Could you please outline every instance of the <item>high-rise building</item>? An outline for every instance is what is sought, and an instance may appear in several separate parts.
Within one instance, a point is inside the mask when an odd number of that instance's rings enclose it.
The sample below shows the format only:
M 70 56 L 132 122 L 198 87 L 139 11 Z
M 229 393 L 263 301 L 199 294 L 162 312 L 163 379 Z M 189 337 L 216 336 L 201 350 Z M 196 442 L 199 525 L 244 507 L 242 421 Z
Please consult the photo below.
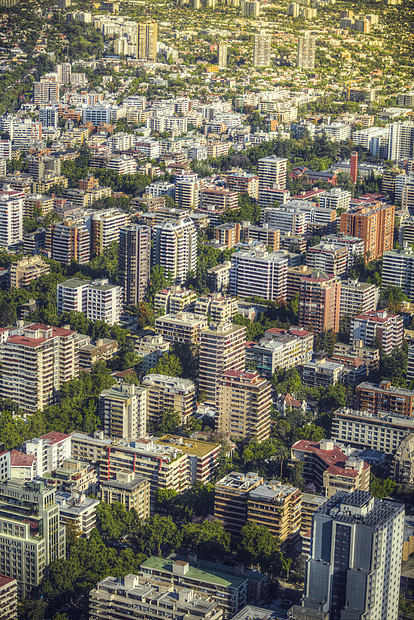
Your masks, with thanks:
M 110 284 L 107 279 L 95 280 L 89 284 L 87 291 L 87 318 L 93 321 L 103 321 L 109 325 L 113 325 L 119 322 L 122 310 L 122 289 L 118 286 Z
M 126 620 L 133 616 L 137 620 L 164 620 L 166 608 L 171 618 L 186 618 L 186 620 L 197 620 L 201 618 L 208 620 L 223 620 L 223 611 L 216 603 L 211 601 L 208 595 L 192 589 L 177 586 L 167 589 L 155 579 L 150 581 L 142 576 L 130 574 L 123 578 L 107 577 L 98 583 L 90 593 L 90 620 L 111 620 L 115 618 Z
M 357 316 L 351 321 L 350 338 L 350 342 L 351 346 L 355 341 L 362 341 L 364 345 L 372 347 L 380 344 L 385 354 L 390 355 L 394 349 L 402 346 L 404 329 L 403 326 L 403 317 L 395 314 L 390 314 L 385 310 L 375 311 L 373 310 Z
M 0 247 L 7 247 L 23 239 L 23 225 L 24 203 L 25 195 L 23 191 L 16 191 L 5 185 L 0 191 Z
M 181 312 L 174 314 L 170 314 L 159 317 L 155 320 L 155 331 L 159 334 L 167 341 L 174 343 L 185 343 L 199 345 L 202 331 L 207 328 L 208 324 L 207 316 L 202 315 L 189 312 Z
M 71 454 L 71 435 L 55 431 L 51 431 L 45 435 L 33 438 L 27 441 L 23 444 L 22 451 L 26 456 L 33 455 L 33 469 L 34 477 L 42 477 L 62 466 L 65 459 L 70 458 Z M 12 474 L 14 474 L 15 468 L 12 458 Z M 13 475 L 11 477 L 18 477 Z
M 337 332 L 339 328 L 340 295 L 341 291 L 341 280 L 337 277 L 328 275 L 322 272 L 315 271 L 308 277 L 302 278 L 300 284 L 299 315 L 299 325 L 306 329 L 311 328 L 314 333 L 320 333 L 331 330 Z
M 63 63 L 56 66 L 56 70 L 58 78 L 58 82 L 62 84 L 70 84 L 71 78 L 71 64 L 69 63 Z
M 306 263 L 309 268 L 316 271 L 322 271 L 337 276 L 342 277 L 347 274 L 348 260 L 348 250 L 344 246 L 327 243 L 320 243 L 311 247 L 310 247 L 307 254 Z
M 253 54 L 253 65 L 256 67 L 266 67 L 270 65 L 271 61 L 271 35 L 266 33 L 265 31 L 261 30 L 259 33 L 254 35 Z
M 51 228 L 51 257 L 56 260 L 65 264 L 70 264 L 73 259 L 80 264 L 85 264 L 89 262 L 90 258 L 90 233 L 83 223 L 76 223 L 72 224 L 62 223 L 53 224 Z
M 225 67 L 227 64 L 227 53 L 228 49 L 226 44 L 222 43 L 219 43 L 218 46 L 217 58 L 218 66 L 221 67 Z
M 239 251 L 232 255 L 232 264 L 230 274 L 230 291 L 232 295 L 243 297 L 250 297 L 257 296 L 269 300 L 278 302 L 286 300 L 287 286 L 288 259 L 285 255 L 276 253 L 269 253 L 264 250 L 254 250 L 250 252 Z
M 25 411 L 34 413 L 38 410 L 42 410 L 48 405 L 52 404 L 61 385 L 76 376 L 78 372 L 78 357 L 76 341 L 76 332 L 66 329 L 37 324 L 33 324 L 23 330 L 23 333 L 10 336 L 2 345 L 2 374 L 0 384 L 0 394 L 2 398 L 9 398 L 16 402 Z
M 91 281 L 76 278 L 72 278 L 57 285 L 57 313 L 60 315 L 66 312 L 79 312 L 86 315 L 87 311 L 87 307 L 88 289 Z
M 208 401 L 215 404 L 217 393 L 217 380 L 228 370 L 233 370 L 240 371 L 244 370 L 245 362 L 245 351 L 246 329 L 244 326 L 235 325 L 228 323 L 221 323 L 211 326 L 201 332 L 200 357 L 199 386 L 201 390 L 205 390 Z
M 38 587 L 50 563 L 65 558 L 65 527 L 60 524 L 59 507 L 55 500 L 55 486 L 47 486 L 43 480 L 28 482 L 21 480 L 13 479 L 0 483 L 0 574 L 17 580 L 20 598 L 25 598 Z
M 20 260 L 11 264 L 9 270 L 10 284 L 11 288 L 26 288 L 33 281 L 41 276 L 50 272 L 50 265 L 44 262 L 41 256 L 36 255 L 34 256 L 25 256 Z
M 125 304 L 130 305 L 136 305 L 143 301 L 147 293 L 149 283 L 150 275 L 151 241 L 151 231 L 149 227 L 132 224 L 120 229 L 119 246 L 119 259 L 118 263 L 119 283 L 123 290 L 124 300 Z
M 217 390 L 217 406 L 216 429 L 230 437 L 246 439 L 254 439 L 260 442 L 269 438 L 270 430 L 271 384 L 257 373 L 232 370 L 227 370 L 218 381 Z
M 242 14 L 245 18 L 250 16 L 254 18 L 258 18 L 260 15 L 260 2 L 257 0 L 242 0 L 241 7 L 242 5 Z
M 263 158 L 258 160 L 259 188 L 272 188 L 276 185 L 278 189 L 286 189 L 287 159 L 274 156 Z
M 134 438 L 145 437 L 146 433 L 147 405 L 147 389 L 133 384 L 121 383 L 115 385 L 101 393 L 99 397 L 99 404 L 100 416 L 103 423 L 105 434 L 109 436 L 124 438 Z
M 297 67 L 304 69 L 313 69 L 315 66 L 315 51 L 316 41 L 315 37 L 311 36 L 309 32 L 307 32 L 302 36 L 298 36 L 297 59 Z
M 355 185 L 357 181 L 358 161 L 358 153 L 357 151 L 353 151 L 352 153 L 351 151 L 350 166 L 350 174 L 351 182 Z
M 373 206 L 363 206 L 359 205 L 347 212 L 341 214 L 340 227 L 340 232 L 347 235 L 359 237 L 364 240 L 364 249 L 366 260 L 375 260 L 384 254 L 384 252 L 393 248 L 395 206 L 378 203 Z
M 18 606 L 17 591 L 17 580 L 0 574 L 0 620 L 17 620 L 18 616 L 17 613 Z
M 412 299 L 414 298 L 414 253 L 412 247 L 407 244 L 403 250 L 391 250 L 384 253 L 383 260 L 383 286 L 396 286 L 400 287 L 405 295 Z
M 187 218 L 176 221 L 165 221 L 154 226 L 153 239 L 153 250 L 152 261 L 153 265 L 159 264 L 164 267 L 166 274 L 171 276 L 172 280 L 177 284 L 183 283 L 190 271 L 195 272 L 196 268 L 197 248 L 197 231 L 191 219 Z
M 395 161 L 399 161 L 406 158 L 413 158 L 414 154 L 414 121 L 405 121 L 391 124 L 390 128 L 388 144 L 388 159 Z
M 246 366 L 253 364 L 258 373 L 271 379 L 276 369 L 285 369 L 300 366 L 312 360 L 313 352 L 314 335 L 306 330 L 293 327 L 288 330 L 273 328 L 266 331 L 265 336 L 258 343 L 252 342 L 246 343 Z
M 340 319 L 344 317 L 352 318 L 361 314 L 376 310 L 379 298 L 379 288 L 372 284 L 349 279 L 342 281 L 341 285 L 340 306 Z
M 56 82 L 42 80 L 33 83 L 33 101 L 34 105 L 39 105 L 53 103 L 57 103 L 59 99 L 59 84 Z
M 137 23 L 137 58 L 155 61 L 157 56 L 158 28 L 158 24 L 155 22 L 149 22 L 145 23 Z
M 58 108 L 54 106 L 47 106 L 39 108 L 39 120 L 43 128 L 52 127 L 57 129 L 58 123 Z
M 370 412 L 376 417 L 380 417 L 385 412 L 404 417 L 414 417 L 414 391 L 403 388 L 392 386 L 391 381 L 387 380 L 383 380 L 378 384 L 363 382 L 356 387 L 355 396 L 355 409 Z
M 351 194 L 349 191 L 342 189 L 338 187 L 334 187 L 329 191 L 327 191 L 321 194 L 319 203 L 321 207 L 332 209 L 343 209 L 347 210 L 350 204 Z
M 173 411 L 179 414 L 180 418 L 180 422 L 182 426 L 187 424 L 190 417 L 195 413 L 196 403 L 196 389 L 195 385 L 191 380 L 156 374 L 149 374 L 144 377 L 142 385 L 148 389 L 148 422 L 157 424 L 161 421 L 162 415 Z
M 105 247 L 109 246 L 111 243 L 119 241 L 120 231 L 128 223 L 129 217 L 126 212 L 115 210 L 107 210 L 94 212 L 87 224 L 90 231 L 91 247 L 91 254 L 101 254 Z
M 359 490 L 353 493 L 338 492 L 316 511 L 313 521 L 311 551 L 311 557 L 307 563 L 305 594 L 302 605 L 311 616 L 312 610 L 329 614 L 329 618 L 372 618 L 376 620 L 397 620 L 398 614 L 401 563 L 405 516 L 404 505 L 390 500 L 381 500 L 373 498 L 369 492 Z

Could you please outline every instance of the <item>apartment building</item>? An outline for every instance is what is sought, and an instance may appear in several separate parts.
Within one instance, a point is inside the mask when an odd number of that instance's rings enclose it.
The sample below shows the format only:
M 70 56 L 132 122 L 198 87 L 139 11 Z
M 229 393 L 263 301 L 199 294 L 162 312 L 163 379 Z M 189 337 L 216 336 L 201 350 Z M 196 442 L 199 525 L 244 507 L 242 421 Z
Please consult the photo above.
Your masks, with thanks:
M 335 384 L 342 378 L 345 373 L 344 365 L 343 364 L 330 361 L 324 358 L 313 361 L 306 362 L 303 367 L 303 372 L 302 379 L 304 384 L 310 387 L 327 387 Z
M 246 366 L 255 368 L 260 375 L 270 378 L 272 377 L 277 368 L 287 369 L 295 367 L 301 366 L 312 359 L 314 336 L 312 333 L 302 329 L 292 327 L 288 330 L 285 330 L 277 328 L 273 328 L 266 331 L 264 337 L 257 343 L 250 342 L 246 343 Z
M 230 273 L 229 285 L 231 294 L 240 297 L 261 297 L 268 300 L 279 302 L 286 300 L 287 283 L 288 257 L 275 253 L 269 253 L 265 250 L 257 249 L 249 252 L 241 251 L 232 255 L 232 263 Z
M 107 504 L 111 504 L 115 502 L 123 504 L 128 511 L 134 509 L 137 511 L 139 518 L 144 520 L 150 516 L 150 490 L 151 486 L 150 481 L 147 477 L 141 476 L 136 476 L 135 472 L 127 471 L 120 471 L 116 473 L 115 478 L 107 480 L 101 483 L 99 494 L 100 499 Z
M 217 383 L 220 377 L 228 370 L 243 371 L 245 366 L 245 352 L 246 330 L 245 326 L 234 325 L 228 322 L 224 322 L 211 325 L 208 329 L 204 329 L 201 333 L 200 348 L 199 389 L 206 391 L 207 401 L 215 404 L 217 396 Z
M 127 226 L 129 218 L 129 215 L 125 212 L 114 210 L 104 210 L 106 211 L 94 212 L 89 221 L 90 229 L 91 251 L 92 255 L 98 255 L 102 254 L 103 250 L 112 243 L 120 241 L 120 232 L 123 227 Z
M 148 335 L 136 341 L 135 346 L 135 352 L 142 360 L 142 370 L 144 374 L 156 366 L 160 358 L 170 350 L 170 342 L 164 340 L 163 336 L 159 335 Z
M 183 312 L 193 312 L 196 299 L 197 299 L 197 293 L 191 289 L 186 289 L 179 286 L 172 286 L 160 291 L 155 295 L 154 304 L 154 308 L 156 312 L 162 311 L 163 313 L 170 314 L 175 314 Z
M 271 34 L 267 34 L 263 29 L 259 33 L 254 35 L 253 50 L 253 67 L 266 67 L 270 65 L 271 57 Z
M 25 411 L 32 413 L 43 409 L 54 402 L 56 395 L 62 384 L 76 376 L 78 372 L 78 359 L 76 341 L 76 332 L 66 329 L 37 324 L 33 324 L 23 330 L 21 334 L 12 335 L 1 345 L 2 363 L 2 375 L 0 383 L 0 394 L 2 398 L 10 398 L 15 402 Z
M 45 79 L 40 79 L 42 80 L 33 83 L 33 103 L 37 106 L 45 104 L 54 104 L 58 102 L 59 98 L 59 85 L 57 82 L 49 81 Z
M 129 620 L 133 613 L 133 618 L 144 620 L 163 620 L 165 616 L 165 609 L 170 609 L 171 617 L 189 620 L 198 620 L 202 618 L 209 620 L 223 620 L 223 610 L 215 603 L 211 602 L 209 597 L 191 589 L 159 583 L 156 579 L 152 580 L 140 576 L 129 574 L 122 578 L 108 576 L 99 582 L 89 595 L 89 620 L 111 620 L 116 617 L 120 620 Z
M 9 269 L 10 287 L 19 289 L 27 287 L 33 281 L 50 272 L 50 265 L 44 262 L 44 260 L 39 256 L 25 256 L 20 260 L 11 264 Z
M 320 206 L 324 208 L 337 210 L 340 209 L 348 210 L 350 204 L 351 194 L 349 191 L 342 189 L 338 187 L 335 187 L 330 190 L 322 193 L 320 196 L 320 200 L 319 202 Z
M 261 213 L 261 221 L 262 225 L 266 224 L 278 228 L 281 234 L 285 233 L 289 233 L 296 236 L 302 236 L 308 231 L 308 219 L 305 211 L 297 207 L 287 205 L 280 207 L 264 207 Z
M 137 51 L 136 55 L 137 59 L 149 60 L 150 61 L 155 61 L 157 57 L 158 27 L 157 22 L 148 22 L 146 23 L 137 23 Z
M 74 531 L 83 536 L 89 537 L 92 531 L 96 526 L 96 508 L 99 504 L 98 499 L 89 498 L 81 493 L 72 493 L 58 492 L 56 495 L 56 501 L 59 506 L 60 518 L 60 523 L 64 526 L 68 526 L 72 527 Z
M 190 217 L 176 221 L 167 221 L 155 225 L 153 231 L 153 250 L 152 261 L 153 265 L 160 264 L 171 277 L 176 284 L 180 284 L 184 282 L 189 271 L 196 271 L 197 242 L 197 231 Z
M 189 486 L 190 481 L 188 456 L 177 448 L 156 444 L 152 439 L 142 438 L 131 442 L 121 442 L 108 444 L 97 455 L 99 464 L 101 484 L 116 477 L 117 473 L 124 471 L 133 473 L 137 476 L 141 476 L 150 480 L 151 504 L 155 503 L 157 490 L 162 488 L 171 489 L 181 492 Z
M 232 370 L 227 370 L 218 381 L 216 392 L 217 411 L 216 428 L 230 437 L 257 439 L 258 442 L 266 440 L 269 436 L 270 430 L 271 387 L 269 382 L 257 373 Z
M 33 218 L 39 216 L 37 215 L 45 216 L 53 210 L 54 204 L 54 199 L 50 196 L 44 196 L 40 194 L 30 194 L 25 196 L 24 205 L 24 217 Z
M 367 261 L 375 260 L 380 257 L 388 250 L 392 250 L 393 246 L 395 206 L 378 203 L 373 206 L 364 206 L 358 205 L 347 212 L 341 214 L 340 225 L 340 232 L 347 235 L 359 237 L 364 240 L 364 247 L 365 257 Z
M 258 160 L 258 166 L 259 188 L 271 188 L 275 187 L 282 190 L 286 188 L 287 163 L 287 159 L 274 156 L 263 158 Z
M 61 466 L 56 468 L 52 473 L 52 476 L 55 481 L 57 491 L 72 495 L 74 493 L 79 495 L 83 494 L 88 495 L 95 495 L 98 487 L 98 473 L 96 465 L 87 462 L 83 462 L 73 458 L 64 458 Z
M 0 620 L 17 620 L 18 616 L 18 612 L 17 583 L 16 579 L 0 575 Z
M 213 603 L 218 605 L 223 611 L 223 616 L 226 620 L 230 620 L 238 611 L 244 607 L 248 599 L 249 579 L 247 575 L 237 575 L 234 569 L 222 564 L 199 560 L 190 563 L 187 559 L 180 556 L 171 556 L 167 558 L 152 556 L 143 562 L 140 567 L 140 577 L 156 579 L 160 583 L 193 589 L 200 593 L 208 596 Z
M 219 457 L 221 448 L 220 444 L 202 440 L 194 439 L 192 436 L 191 439 L 176 435 L 167 434 L 155 440 L 155 444 L 176 449 L 188 456 L 190 471 L 189 475 L 191 485 L 198 481 L 205 484 L 213 479 L 217 468 L 219 464 Z
M 148 407 L 148 414 L 147 421 L 150 423 L 158 424 L 161 420 L 163 414 L 173 411 L 180 415 L 181 425 L 184 426 L 189 422 L 189 418 L 195 413 L 196 405 L 196 389 L 195 385 L 191 380 L 182 378 L 156 374 L 148 374 L 143 379 L 142 385 L 148 389 L 147 397 Z
M 126 305 L 137 305 L 144 300 L 148 288 L 150 276 L 151 242 L 151 231 L 149 227 L 130 224 L 132 225 L 122 227 L 119 231 L 119 258 L 118 262 L 119 284 L 123 290 L 124 301 Z
M 315 495 L 310 493 L 302 493 L 301 512 L 301 533 L 304 534 L 311 530 L 313 517 L 318 508 L 326 502 L 326 498 L 319 495 Z
M 240 223 L 236 222 L 228 222 L 215 227 L 215 238 L 217 242 L 221 245 L 225 245 L 229 249 L 234 247 L 240 240 Z
M 167 341 L 173 343 L 179 343 L 200 344 L 202 330 L 208 328 L 208 320 L 206 316 L 196 314 L 187 312 L 182 312 L 174 314 L 170 314 L 159 317 L 155 320 L 155 331 L 159 334 Z
M 348 253 L 347 249 L 339 245 L 324 243 L 320 243 L 308 249 L 306 260 L 307 266 L 314 271 L 320 271 L 340 277 L 344 277 L 347 273 L 348 265 Z
M 382 282 L 384 287 L 389 286 L 397 286 L 401 288 L 404 294 L 408 296 L 410 299 L 414 299 L 414 253 L 412 247 L 405 243 L 404 249 L 396 250 L 391 250 L 384 253 L 383 260 Z
M 0 191 L 0 248 L 6 248 L 11 245 L 20 241 L 23 239 L 23 223 L 24 203 L 25 191 L 15 190 L 11 189 L 9 185 L 3 185 Z
M 361 340 L 355 340 L 352 345 L 339 342 L 335 344 L 332 357 L 331 356 L 332 361 L 352 360 L 359 359 L 370 369 L 377 369 L 380 361 L 380 352 L 378 348 L 365 346 Z
M 346 455 L 334 441 L 325 439 L 318 442 L 306 440 L 300 440 L 291 447 L 291 458 L 293 462 L 303 462 L 303 476 L 308 484 L 313 484 L 328 498 L 332 496 L 339 491 L 353 492 L 358 490 L 369 491 L 370 477 L 370 465 L 361 459 L 356 457 Z
M 199 208 L 204 211 L 217 211 L 224 212 L 228 210 L 233 210 L 238 208 L 238 193 L 227 188 L 221 189 L 205 188 L 200 190 L 199 195 Z
M 287 295 L 286 300 L 289 301 L 299 294 L 300 288 L 300 284 L 303 277 L 308 277 L 312 274 L 313 270 L 306 265 L 301 265 L 297 266 L 289 266 L 287 274 Z
M 350 340 L 351 345 L 358 340 L 362 341 L 364 345 L 372 347 L 377 345 L 377 343 L 381 345 L 386 355 L 390 355 L 393 350 L 402 346 L 403 340 L 403 319 L 401 316 L 387 313 L 385 310 L 377 311 L 371 311 L 357 316 L 351 321 Z
M 22 447 L 23 454 L 28 455 L 33 455 L 33 465 L 34 477 L 42 477 L 62 466 L 64 461 L 71 456 L 71 436 L 67 434 L 54 431 L 52 431 L 38 438 L 34 438 L 25 442 Z
M 390 159 L 397 162 L 405 158 L 412 159 L 414 154 L 414 122 L 410 121 L 406 121 L 402 122 L 398 122 L 390 125 L 388 145 L 388 159 Z
M 213 267 L 207 270 L 208 281 L 210 290 L 217 292 L 222 292 L 226 291 L 229 285 L 230 272 L 231 268 L 231 261 L 224 261 L 224 263 Z
M 341 283 L 338 277 L 326 275 L 324 272 L 315 271 L 308 277 L 302 278 L 300 282 L 299 315 L 299 325 L 307 329 L 310 327 L 314 333 L 320 333 L 331 330 L 337 332 L 339 329 L 339 315 L 340 305 Z
M 27 598 L 39 586 L 49 565 L 54 561 L 65 558 L 65 528 L 60 523 L 59 507 L 55 500 L 55 487 L 47 486 L 43 480 L 28 482 L 13 479 L 2 482 L 0 486 L 0 573 L 12 579 L 17 579 L 19 598 Z
M 86 314 L 89 319 L 93 321 L 103 321 L 109 325 L 113 325 L 119 323 L 122 310 L 122 289 L 118 286 L 110 284 L 107 279 L 101 279 L 91 282 L 87 289 L 87 310 Z
M 238 303 L 236 297 L 224 296 L 219 293 L 214 293 L 197 298 L 194 307 L 194 312 L 197 314 L 204 314 L 209 316 L 211 322 L 218 323 L 222 323 L 229 322 L 238 312 Z
M 313 617 L 346 617 L 351 610 L 355 618 L 371 617 L 380 620 L 397 620 L 398 613 L 405 510 L 402 503 L 386 500 L 374 499 L 369 492 L 359 490 L 353 493 L 337 493 L 315 512 L 312 531 L 311 557 L 307 564 L 305 594 L 302 604 L 302 618 Z
M 398 416 L 387 413 L 376 414 L 369 411 L 365 411 L 346 409 L 340 409 L 334 412 L 332 423 L 332 438 L 342 443 L 346 443 L 362 449 L 367 448 L 378 450 L 387 454 L 394 454 L 405 437 L 414 431 L 414 426 L 412 417 Z
M 350 280 L 343 280 L 341 284 L 340 307 L 340 320 L 344 317 L 348 317 L 352 318 L 358 315 L 368 313 L 372 311 L 376 311 L 379 298 L 379 288 L 372 284 L 361 282 L 357 280 L 348 279 Z
M 147 390 L 143 387 L 132 384 L 124 383 L 118 383 L 100 393 L 99 400 L 99 412 L 106 436 L 125 438 L 136 438 L 146 436 L 146 427 L 148 403 L 147 402 Z
M 280 247 L 280 231 L 277 227 L 266 224 L 262 226 L 255 226 L 250 224 L 250 222 L 246 222 L 243 226 L 242 232 L 243 240 L 248 242 L 251 241 L 256 241 L 261 243 L 275 252 L 279 251 Z
M 276 480 L 271 481 L 260 485 L 253 489 L 248 493 L 247 504 L 247 521 L 256 523 L 267 528 L 282 544 L 287 542 L 300 532 L 301 520 L 301 491 L 297 488 L 289 484 L 284 484 L 280 481 Z
M 214 508 L 214 517 L 218 519 L 222 522 L 225 529 L 233 534 L 240 534 L 241 529 L 247 523 L 247 501 L 250 492 L 264 483 L 264 479 L 255 472 L 250 472 L 246 474 L 235 472 L 234 471 L 215 483 Z
M 59 315 L 64 313 L 79 312 L 86 315 L 87 311 L 87 307 L 88 289 L 91 281 L 76 278 L 72 278 L 57 285 L 57 311 Z
M 100 360 L 107 361 L 111 360 L 117 353 L 119 349 L 119 347 L 117 340 L 104 338 L 85 344 L 79 348 L 79 368 L 83 370 L 90 370 L 93 364 Z
M 234 191 L 238 193 L 246 193 L 251 197 L 257 200 L 258 199 L 259 183 L 259 177 L 251 173 L 245 171 L 241 171 L 243 172 L 232 173 L 226 176 L 226 186 L 229 190 Z
M 50 243 L 51 249 L 51 256 L 53 259 L 68 265 L 73 260 L 83 265 L 88 263 L 90 259 L 90 234 L 86 226 L 82 223 L 67 223 L 62 222 L 51 225 L 51 239 Z
M 297 57 L 297 67 L 303 69 L 313 69 L 315 66 L 315 51 L 316 41 L 315 37 L 311 36 L 309 32 L 305 32 L 303 36 L 298 36 Z
M 367 382 L 363 382 L 357 386 L 355 396 L 355 405 L 356 409 L 364 411 L 369 411 L 376 415 L 383 413 L 390 413 L 393 415 L 408 417 L 414 417 L 414 392 L 406 389 L 392 386 L 391 381 L 387 380 L 383 380 L 378 385 Z
M 394 455 L 391 463 L 390 472 L 390 478 L 398 484 L 407 484 L 412 485 L 414 482 L 414 433 L 409 433 L 402 441 Z
M 276 208 L 279 205 L 283 204 L 287 202 L 290 196 L 289 190 L 285 189 L 277 189 L 277 185 L 276 187 L 264 187 L 259 189 L 258 194 L 258 203 L 261 209 L 268 207 Z

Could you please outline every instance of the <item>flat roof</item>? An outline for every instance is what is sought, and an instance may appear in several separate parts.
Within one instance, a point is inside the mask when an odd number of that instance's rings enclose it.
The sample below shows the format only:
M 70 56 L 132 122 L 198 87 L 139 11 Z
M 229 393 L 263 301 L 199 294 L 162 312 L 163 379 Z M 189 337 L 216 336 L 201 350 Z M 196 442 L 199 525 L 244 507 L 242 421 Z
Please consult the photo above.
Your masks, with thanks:
M 202 582 L 207 582 L 219 586 L 230 588 L 238 588 L 246 581 L 246 577 L 241 577 L 214 570 L 205 570 L 189 565 L 189 569 L 185 576 L 188 579 L 196 580 Z M 172 574 L 173 570 L 174 559 L 170 558 L 165 558 L 157 556 L 151 556 L 140 565 L 140 570 L 147 568 L 161 571 Z
M 201 457 L 205 456 L 215 449 L 220 446 L 220 444 L 201 440 L 192 439 L 170 434 L 167 434 L 153 442 L 157 444 L 176 447 L 185 453 L 194 454 L 197 456 Z

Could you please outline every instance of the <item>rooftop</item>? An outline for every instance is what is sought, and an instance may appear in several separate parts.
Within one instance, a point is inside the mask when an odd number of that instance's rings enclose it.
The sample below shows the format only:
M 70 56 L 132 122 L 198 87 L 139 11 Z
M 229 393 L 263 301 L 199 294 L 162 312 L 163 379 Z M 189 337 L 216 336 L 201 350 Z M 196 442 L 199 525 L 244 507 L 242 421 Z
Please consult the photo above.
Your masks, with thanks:
M 190 580 L 194 580 L 202 582 L 206 582 L 214 585 L 229 588 L 238 588 L 246 581 L 246 577 L 241 577 L 216 570 L 205 570 L 190 565 L 185 577 Z M 157 556 L 151 556 L 140 565 L 140 570 L 150 569 L 172 574 L 173 570 L 174 558 L 165 558 Z M 216 567 L 221 567 L 218 563 Z
M 154 443 L 159 445 L 172 446 L 186 453 L 200 457 L 203 457 L 207 455 L 212 451 L 218 448 L 220 444 L 193 439 L 189 439 L 174 435 L 168 434 L 157 439 Z

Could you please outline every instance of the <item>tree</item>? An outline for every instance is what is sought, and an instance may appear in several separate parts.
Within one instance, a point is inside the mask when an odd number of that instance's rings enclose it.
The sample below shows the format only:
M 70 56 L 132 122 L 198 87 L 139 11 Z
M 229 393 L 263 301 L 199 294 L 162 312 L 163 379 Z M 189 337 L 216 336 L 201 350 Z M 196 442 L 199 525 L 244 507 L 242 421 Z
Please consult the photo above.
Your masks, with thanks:
M 148 293 L 148 298 L 150 303 L 153 304 L 157 293 L 167 287 L 171 285 L 171 278 L 166 272 L 164 267 L 158 264 L 152 268 L 150 276 L 150 283 Z
M 388 479 L 384 479 L 378 478 L 371 472 L 370 483 L 370 491 L 373 496 L 382 499 L 388 497 L 392 495 L 397 485 L 393 480 Z
M 279 574 L 283 567 L 284 563 L 284 559 L 278 542 L 267 527 L 249 521 L 241 530 L 241 537 L 238 549 L 238 553 L 242 561 L 248 565 L 258 566 L 262 570 L 275 574 Z
M 224 531 L 222 523 L 215 521 L 205 521 L 199 524 L 188 523 L 184 525 L 182 532 L 182 543 L 183 545 L 196 551 L 202 557 L 207 559 L 216 558 L 222 558 L 224 554 L 230 552 L 230 547 L 231 537 L 229 533 Z
M 164 375 L 172 377 L 181 377 L 183 373 L 183 368 L 178 357 L 174 354 L 164 353 L 158 362 L 156 366 L 152 369 L 146 374 L 152 374 L 152 373 Z
M 156 423 L 154 429 L 157 433 L 166 434 L 171 433 L 175 433 L 181 426 L 181 415 L 172 408 L 169 408 L 162 413 L 160 422 L 157 425 Z

